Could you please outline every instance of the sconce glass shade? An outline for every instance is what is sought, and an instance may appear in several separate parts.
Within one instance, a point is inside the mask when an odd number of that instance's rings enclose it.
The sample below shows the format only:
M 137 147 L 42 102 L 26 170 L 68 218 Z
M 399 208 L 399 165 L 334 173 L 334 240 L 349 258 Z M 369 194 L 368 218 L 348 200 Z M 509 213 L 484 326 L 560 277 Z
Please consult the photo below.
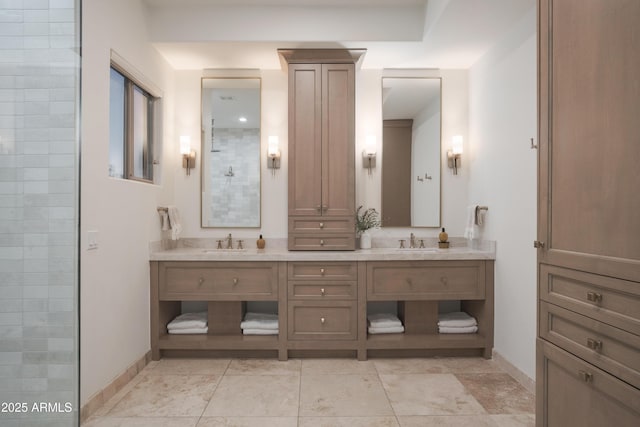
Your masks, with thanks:
M 190 154 L 191 150 L 190 141 L 190 136 L 180 136 L 180 154 L 185 155 L 186 153 L 186 155 Z
M 452 148 L 453 154 L 462 154 L 463 152 L 463 138 L 461 135 L 457 135 L 452 137 Z
M 366 136 L 365 145 L 365 150 L 364 150 L 367 155 L 375 155 L 376 153 L 376 136 L 374 135 L 368 135 Z
M 279 140 L 278 136 L 272 136 L 274 135 L 268 137 L 268 147 L 267 152 L 268 160 L 267 167 L 272 170 L 272 174 L 275 174 L 275 170 L 280 168 L 280 158 L 281 156 L 279 146 Z

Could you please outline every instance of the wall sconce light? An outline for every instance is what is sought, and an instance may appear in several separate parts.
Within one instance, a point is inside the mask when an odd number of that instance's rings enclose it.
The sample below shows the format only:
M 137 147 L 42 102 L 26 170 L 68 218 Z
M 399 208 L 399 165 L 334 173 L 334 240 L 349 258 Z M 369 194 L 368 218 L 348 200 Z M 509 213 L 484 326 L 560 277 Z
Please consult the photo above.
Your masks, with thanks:
M 376 164 L 376 139 L 375 135 L 369 135 L 366 137 L 365 148 L 362 154 L 363 158 L 363 167 L 368 169 L 368 174 L 371 175 L 372 173 L 372 168 L 375 168 Z
M 190 175 L 190 170 L 195 168 L 195 162 L 196 154 L 194 150 L 191 150 L 190 140 L 190 136 L 180 136 L 180 152 L 183 156 L 182 165 L 186 170 L 186 176 Z
M 280 168 L 280 163 L 281 155 L 279 147 L 279 140 L 278 136 L 268 136 L 268 149 L 267 154 L 268 158 L 267 167 L 272 170 L 272 174 L 275 175 L 275 171 Z
M 461 165 L 461 155 L 463 151 L 463 138 L 460 134 L 452 137 L 452 148 L 447 151 L 448 167 L 453 169 L 453 174 L 457 176 L 457 170 Z

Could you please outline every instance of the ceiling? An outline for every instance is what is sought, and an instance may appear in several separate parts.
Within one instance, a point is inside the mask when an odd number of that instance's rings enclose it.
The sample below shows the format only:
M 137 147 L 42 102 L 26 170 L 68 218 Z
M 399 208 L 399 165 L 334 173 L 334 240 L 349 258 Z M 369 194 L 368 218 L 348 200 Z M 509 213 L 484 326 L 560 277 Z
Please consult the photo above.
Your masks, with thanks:
M 469 68 L 480 58 L 523 17 L 535 10 L 535 0 L 142 0 L 148 9 L 147 27 L 150 41 L 175 69 L 237 68 L 280 69 L 281 63 L 277 53 L 277 48 L 308 48 L 312 47 L 347 48 L 366 48 L 367 52 L 361 64 L 362 68 L 437 68 L 450 69 Z

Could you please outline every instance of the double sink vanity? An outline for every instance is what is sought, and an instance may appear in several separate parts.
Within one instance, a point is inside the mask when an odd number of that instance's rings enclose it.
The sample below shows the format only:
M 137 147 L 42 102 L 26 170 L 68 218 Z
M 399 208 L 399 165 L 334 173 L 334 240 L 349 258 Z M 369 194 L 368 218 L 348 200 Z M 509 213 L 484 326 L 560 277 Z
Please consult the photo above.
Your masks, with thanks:
M 265 250 L 254 249 L 246 241 L 241 251 L 234 245 L 203 239 L 181 239 L 179 248 L 151 250 L 151 348 L 154 361 L 166 354 L 227 352 L 277 355 L 280 360 L 299 355 L 349 354 L 363 360 L 372 355 L 449 354 L 475 354 L 490 358 L 493 346 L 493 299 L 495 246 L 490 242 L 470 249 L 462 239 L 447 249 L 436 249 L 436 239 L 426 239 L 425 247 L 398 249 L 397 240 L 375 244 L 373 249 L 356 250 L 356 200 L 367 196 L 356 194 L 356 171 L 371 176 L 376 163 L 376 149 L 384 152 L 377 166 L 382 172 L 380 217 L 383 227 L 405 227 L 420 235 L 419 227 L 441 228 L 441 78 L 437 76 L 411 76 L 394 69 L 384 74 L 381 82 L 383 147 L 368 147 L 361 156 L 355 145 L 355 79 L 364 49 L 278 49 L 288 78 L 287 187 L 287 238 L 269 239 Z M 202 77 L 201 228 L 262 228 L 261 149 L 264 145 L 260 127 L 261 83 L 260 77 Z M 207 305 L 208 334 L 168 335 L 167 324 L 181 313 L 185 301 Z M 243 336 L 240 324 L 248 307 L 269 303 L 278 314 L 278 335 Z M 471 334 L 438 334 L 438 311 L 444 301 L 476 318 L 478 331 Z M 367 313 L 377 311 L 381 304 L 401 319 L 405 333 L 368 335 Z M 269 136 L 267 167 L 274 175 L 281 164 L 277 137 Z M 246 118 L 240 125 L 237 117 Z
M 362 361 L 372 355 L 388 356 L 458 354 L 491 356 L 493 345 L 493 279 L 495 248 L 491 242 L 477 250 L 455 245 L 449 249 L 418 249 L 378 248 L 350 251 L 290 251 L 270 240 L 266 249 L 219 250 L 212 244 L 207 247 L 185 247 L 151 252 L 151 334 L 152 359 L 157 360 L 164 354 L 187 354 L 192 351 L 213 353 L 219 351 L 234 355 L 255 354 L 277 357 L 281 360 L 311 352 L 317 354 L 352 354 Z M 271 336 L 243 336 L 240 326 L 248 302 L 271 301 L 277 306 L 279 334 Z M 207 303 L 209 331 L 206 335 L 167 335 L 167 324 L 180 313 L 183 301 L 203 301 Z M 442 301 L 459 301 L 461 309 L 478 319 L 478 332 L 474 334 L 439 334 L 437 329 L 438 305 Z M 406 328 L 403 334 L 373 335 L 367 334 L 367 306 L 382 301 L 392 304 Z M 187 242 L 183 245 L 207 245 L 202 242 Z

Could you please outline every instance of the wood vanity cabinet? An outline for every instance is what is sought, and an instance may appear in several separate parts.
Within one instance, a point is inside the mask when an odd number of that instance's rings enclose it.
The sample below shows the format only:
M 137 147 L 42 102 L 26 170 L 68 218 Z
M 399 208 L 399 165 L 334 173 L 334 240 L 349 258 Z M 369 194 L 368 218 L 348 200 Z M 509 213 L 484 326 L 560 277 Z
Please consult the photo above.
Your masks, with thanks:
M 334 49 L 279 51 L 288 63 L 289 87 L 289 145 L 288 203 L 289 227 L 289 250 L 355 250 L 355 63 L 361 54 L 351 55 L 348 50 Z
M 640 2 L 633 0 L 588 1 L 578 0 L 539 0 L 538 16 L 539 136 L 538 195 L 538 311 L 536 423 L 538 427 L 555 426 L 640 426 L 640 238 L 640 199 L 637 194 L 640 183 L 636 160 L 640 157 L 637 121 L 640 111 L 640 89 L 637 76 L 640 72 L 640 51 L 638 47 L 637 30 L 640 19 Z

